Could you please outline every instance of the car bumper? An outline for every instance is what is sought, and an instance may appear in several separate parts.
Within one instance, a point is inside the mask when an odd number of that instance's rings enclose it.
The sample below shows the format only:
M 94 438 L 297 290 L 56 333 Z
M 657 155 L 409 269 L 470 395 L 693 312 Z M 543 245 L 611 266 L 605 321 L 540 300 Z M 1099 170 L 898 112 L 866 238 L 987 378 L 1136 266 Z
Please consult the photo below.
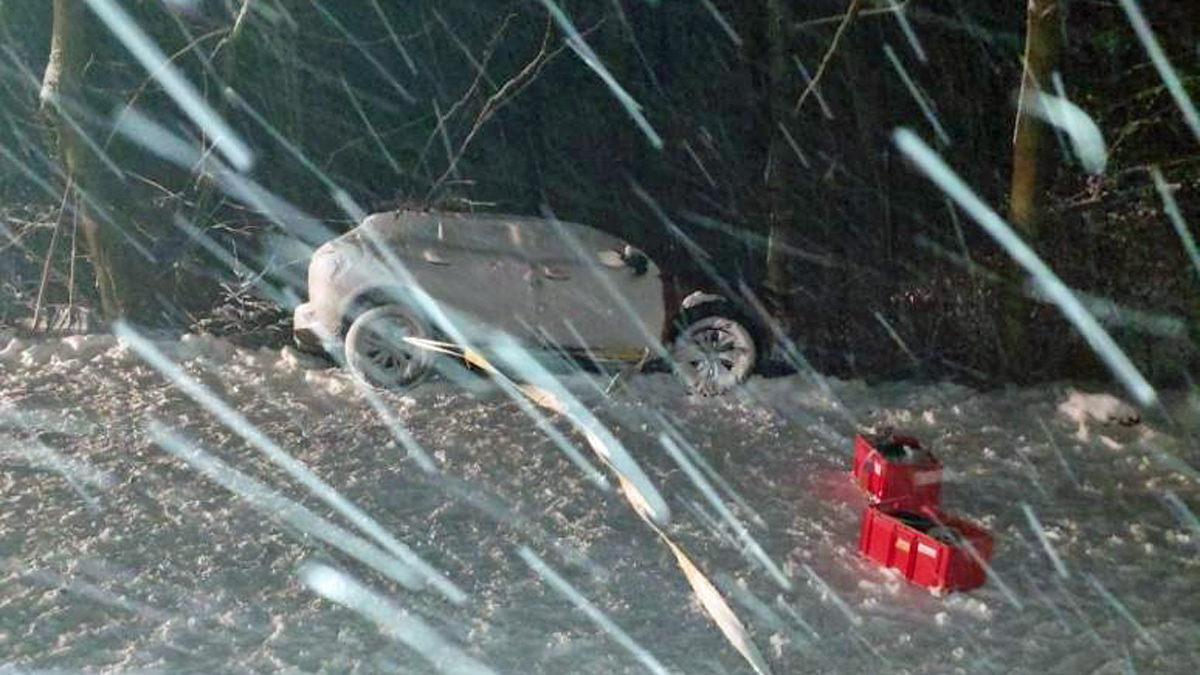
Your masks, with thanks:
M 339 350 L 339 338 L 340 326 L 323 316 L 312 303 L 304 303 L 296 307 L 293 314 L 293 334 L 296 345 L 304 351 L 312 353 L 321 353 L 336 354 Z

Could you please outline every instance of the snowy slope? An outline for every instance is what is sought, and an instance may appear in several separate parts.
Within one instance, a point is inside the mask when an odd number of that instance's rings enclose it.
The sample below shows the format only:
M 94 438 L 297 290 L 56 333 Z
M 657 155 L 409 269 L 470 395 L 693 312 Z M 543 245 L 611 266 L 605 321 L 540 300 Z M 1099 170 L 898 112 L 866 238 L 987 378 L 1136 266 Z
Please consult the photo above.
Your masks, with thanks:
M 459 605 L 432 589 L 412 590 L 323 541 L 284 512 L 257 509 L 152 442 L 147 425 L 156 419 L 205 451 L 347 531 L 366 536 L 114 336 L 89 336 L 34 343 L 0 340 L 0 672 L 404 672 L 604 673 L 645 672 L 656 664 L 676 673 L 750 673 L 695 600 L 668 550 L 614 491 L 600 489 L 512 400 L 481 378 L 468 389 L 441 380 L 381 401 L 437 467 L 427 475 L 345 374 L 290 351 L 245 351 L 218 339 L 191 336 L 158 346 L 200 382 L 466 594 Z M 1096 387 L 1059 385 L 986 393 L 951 384 L 876 386 L 798 376 L 755 380 L 735 397 L 691 399 L 667 375 L 642 375 L 605 398 L 606 378 L 575 374 L 567 378 L 571 389 L 610 427 L 671 504 L 670 534 L 721 587 L 775 672 L 1192 673 L 1200 671 L 1200 539 L 1196 400 L 1168 392 L 1165 411 L 1130 411 Z M 991 528 L 998 537 L 993 579 L 976 592 L 937 597 L 857 557 L 855 546 L 863 498 L 847 478 L 852 433 L 886 425 L 910 431 L 946 463 L 945 507 Z M 727 525 L 658 440 L 665 423 L 673 426 L 725 483 L 720 496 L 784 577 L 781 584 Z M 329 564 L 377 594 L 376 615 L 322 598 L 298 574 L 304 564 Z M 519 553 L 532 551 L 645 651 L 641 656 L 590 620 Z M 583 442 L 561 423 L 556 426 L 587 457 Z

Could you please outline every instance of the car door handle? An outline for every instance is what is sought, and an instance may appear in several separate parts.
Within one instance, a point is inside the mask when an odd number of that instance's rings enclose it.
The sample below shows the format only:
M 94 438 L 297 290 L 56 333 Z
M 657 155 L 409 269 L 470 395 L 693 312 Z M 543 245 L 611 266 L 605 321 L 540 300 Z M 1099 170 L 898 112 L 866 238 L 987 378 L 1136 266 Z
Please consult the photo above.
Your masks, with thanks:
M 571 275 L 568 269 L 564 267 L 552 266 L 543 266 L 543 276 L 548 279 L 553 280 L 569 280 Z
M 450 261 L 435 250 L 433 249 L 424 249 L 422 252 L 422 258 L 427 262 L 437 265 L 449 265 Z

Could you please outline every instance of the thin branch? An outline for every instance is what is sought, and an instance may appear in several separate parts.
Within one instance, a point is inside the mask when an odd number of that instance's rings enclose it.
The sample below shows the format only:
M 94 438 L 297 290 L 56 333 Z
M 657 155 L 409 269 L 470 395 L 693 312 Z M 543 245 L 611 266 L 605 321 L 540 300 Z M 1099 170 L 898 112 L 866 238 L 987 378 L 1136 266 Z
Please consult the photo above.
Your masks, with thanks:
M 459 37 L 436 9 L 431 9 L 432 14 L 442 26 L 450 38 L 476 69 L 477 73 L 487 80 L 488 84 L 495 90 L 496 85 L 486 74 L 487 63 L 490 59 L 495 43 L 505 30 L 509 22 L 515 16 L 509 13 L 493 38 L 493 44 L 489 46 L 483 62 L 478 61 L 473 55 L 468 47 Z
M 74 312 L 75 302 L 75 276 L 77 256 L 77 238 L 79 227 L 79 215 L 78 210 L 73 208 L 72 215 L 73 227 L 71 245 L 71 255 L 69 265 L 69 274 L 67 282 L 68 286 L 68 312 Z
M 483 60 L 471 86 L 465 94 L 447 110 L 445 116 L 447 120 L 457 113 L 458 109 L 465 105 L 474 95 L 478 91 L 480 83 L 487 77 L 486 70 L 492 58 L 501 38 L 506 31 L 509 24 L 517 15 L 509 14 L 495 33 L 487 46 Z M 488 83 L 496 90 L 496 86 L 488 77 Z
M 124 104 L 111 125 L 111 129 L 102 147 L 107 150 L 116 136 L 125 116 L 137 103 L 140 98 L 151 85 L 157 82 L 155 72 L 146 76 Z M 196 37 L 168 57 L 166 63 L 172 64 L 200 47 L 203 43 L 229 30 L 223 28 L 214 30 Z M 201 56 L 202 62 L 205 58 Z
M 894 5 L 861 10 L 857 15 L 861 17 L 896 13 L 905 11 L 910 4 L 912 0 L 905 0 Z M 842 22 L 846 19 L 847 14 L 844 13 L 795 23 L 791 26 L 795 30 L 800 30 L 811 26 L 824 25 Z
M 444 115 L 439 112 L 434 112 L 438 119 L 437 127 L 431 132 L 419 154 L 419 164 L 425 164 L 427 155 L 434 142 L 443 131 L 444 124 L 472 99 L 479 88 L 481 83 L 486 77 L 486 69 L 489 64 L 496 48 L 510 21 L 515 18 L 515 14 L 509 14 L 491 38 L 488 45 L 485 49 L 483 61 L 476 70 L 476 75 L 471 85 L 461 98 L 451 106 Z M 448 158 L 453 165 L 454 161 L 452 153 L 448 152 Z M 495 85 L 488 77 L 488 83 L 495 89 Z M 468 57 L 475 64 L 475 60 L 467 51 Z
M 859 11 L 861 0 L 850 0 L 850 4 L 815 74 L 799 98 L 792 114 L 798 114 L 801 108 L 808 97 L 816 88 L 838 47 L 841 39 L 849 26 L 853 22 Z
M 222 49 L 228 45 L 237 41 L 243 33 L 247 24 L 251 6 L 253 0 L 244 0 L 231 28 L 215 47 L 210 57 L 211 60 L 216 60 Z
M 468 134 L 460 145 L 459 149 L 451 159 L 450 165 L 440 178 L 434 183 L 427 195 L 427 200 L 440 188 L 454 171 L 472 141 L 485 123 L 496 113 L 537 78 L 548 61 L 556 52 L 549 52 L 549 45 L 553 33 L 551 21 L 548 19 L 543 41 L 536 55 L 518 73 L 503 84 L 485 103 Z
M 45 291 L 48 285 L 52 262 L 62 222 L 63 216 L 66 212 L 69 199 L 73 186 L 73 177 L 69 176 L 53 231 L 46 255 L 36 298 L 31 328 L 35 333 L 38 329 Z

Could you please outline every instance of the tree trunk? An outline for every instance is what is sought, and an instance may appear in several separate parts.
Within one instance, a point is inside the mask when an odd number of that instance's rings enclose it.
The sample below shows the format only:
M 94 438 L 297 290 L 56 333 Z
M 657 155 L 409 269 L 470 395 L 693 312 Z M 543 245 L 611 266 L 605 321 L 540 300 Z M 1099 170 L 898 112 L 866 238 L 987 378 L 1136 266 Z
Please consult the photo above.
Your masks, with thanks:
M 794 239 L 795 218 L 789 207 L 792 201 L 789 191 L 792 164 L 790 148 L 781 126 L 786 126 L 790 119 L 790 109 L 794 102 L 795 78 L 791 71 L 787 48 L 791 15 L 786 0 L 767 0 L 767 39 L 769 71 L 767 89 L 769 111 L 768 120 L 767 184 L 769 233 L 766 265 L 767 269 L 767 288 L 781 306 L 776 309 L 786 310 L 787 299 L 792 289 L 791 258 L 787 252 Z
M 86 108 L 83 84 L 84 68 L 90 56 L 86 27 L 88 18 L 80 0 L 54 0 L 51 48 L 40 94 L 43 111 L 57 136 L 59 156 L 69 180 L 76 187 L 77 197 L 73 200 L 93 268 L 100 304 L 100 313 L 107 321 L 123 318 L 144 322 L 154 321 L 151 312 L 153 293 L 146 255 L 135 246 L 136 228 L 130 227 L 124 232 L 119 228 L 134 224 L 132 200 L 122 200 L 119 188 L 123 183 L 122 177 L 114 176 L 76 130 L 78 122 L 71 124 L 72 111 Z
M 1038 238 L 1040 211 L 1045 190 L 1049 144 L 1043 143 L 1044 123 L 1026 111 L 1029 99 L 1047 87 L 1058 56 L 1062 25 L 1062 17 L 1057 0 L 1029 0 L 1027 7 L 1026 37 L 1023 72 L 1014 140 L 1013 161 L 1009 207 L 1009 219 L 1030 246 L 1035 246 Z M 1004 311 L 1003 345 L 1009 371 L 1015 374 L 1027 373 L 1031 347 L 1027 333 L 1029 304 L 1020 290 L 1008 294 Z M 1018 289 L 1023 288 L 1024 275 L 1015 264 L 1010 264 L 1008 276 Z

